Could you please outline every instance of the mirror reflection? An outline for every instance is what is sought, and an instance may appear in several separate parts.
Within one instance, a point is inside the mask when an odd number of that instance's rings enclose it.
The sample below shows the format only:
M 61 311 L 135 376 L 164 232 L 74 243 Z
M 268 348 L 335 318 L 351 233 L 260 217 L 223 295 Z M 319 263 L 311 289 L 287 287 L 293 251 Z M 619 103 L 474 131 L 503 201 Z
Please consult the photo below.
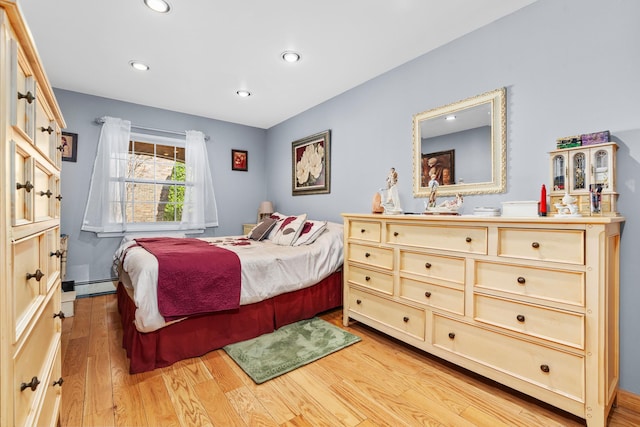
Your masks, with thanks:
M 506 127 L 506 118 L 505 89 L 497 90 L 414 115 L 414 197 L 429 197 L 429 182 L 434 179 L 439 183 L 438 195 L 499 193 L 505 191 Z

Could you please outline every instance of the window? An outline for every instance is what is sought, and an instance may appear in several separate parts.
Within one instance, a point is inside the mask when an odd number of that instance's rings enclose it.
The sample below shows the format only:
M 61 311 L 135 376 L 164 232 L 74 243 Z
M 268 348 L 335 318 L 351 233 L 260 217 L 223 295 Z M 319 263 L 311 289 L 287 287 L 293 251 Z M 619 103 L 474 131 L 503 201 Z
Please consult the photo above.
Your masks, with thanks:
M 141 134 L 132 134 L 129 144 L 127 172 L 125 178 L 125 208 L 127 223 L 132 224 L 157 223 L 177 223 L 181 222 L 185 192 L 185 154 L 184 141 L 166 138 L 160 139 Z

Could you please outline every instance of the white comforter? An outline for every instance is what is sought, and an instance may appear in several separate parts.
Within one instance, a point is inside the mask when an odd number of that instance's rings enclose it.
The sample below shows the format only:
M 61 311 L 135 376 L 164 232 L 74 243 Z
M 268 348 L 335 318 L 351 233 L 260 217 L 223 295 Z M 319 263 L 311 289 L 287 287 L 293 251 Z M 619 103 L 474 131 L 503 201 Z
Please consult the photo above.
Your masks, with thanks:
M 237 253 L 241 263 L 241 289 L 240 304 L 245 305 L 261 301 L 280 294 L 304 288 L 314 284 L 327 277 L 340 268 L 343 262 L 343 228 L 342 224 L 328 222 L 326 231 L 311 245 L 293 246 L 279 246 L 268 240 L 258 242 L 250 240 L 251 245 L 235 246 L 229 243 L 240 236 L 204 238 L 201 239 Z M 150 332 L 166 325 L 164 318 L 158 311 L 157 294 L 158 264 L 157 259 L 150 253 L 138 246 L 132 247 L 136 243 L 126 237 L 116 253 L 121 269 L 129 275 L 122 280 L 124 285 L 131 288 L 136 306 L 135 321 L 137 329 L 142 332 Z

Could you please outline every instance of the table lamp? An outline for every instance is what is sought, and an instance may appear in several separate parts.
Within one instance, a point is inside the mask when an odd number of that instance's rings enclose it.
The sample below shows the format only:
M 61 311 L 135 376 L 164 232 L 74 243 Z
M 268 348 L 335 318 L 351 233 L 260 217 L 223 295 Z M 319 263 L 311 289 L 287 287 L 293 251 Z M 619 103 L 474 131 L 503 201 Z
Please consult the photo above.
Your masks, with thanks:
M 268 201 L 264 201 L 259 205 L 258 214 L 258 224 L 262 221 L 267 217 L 274 213 L 274 210 L 272 202 Z

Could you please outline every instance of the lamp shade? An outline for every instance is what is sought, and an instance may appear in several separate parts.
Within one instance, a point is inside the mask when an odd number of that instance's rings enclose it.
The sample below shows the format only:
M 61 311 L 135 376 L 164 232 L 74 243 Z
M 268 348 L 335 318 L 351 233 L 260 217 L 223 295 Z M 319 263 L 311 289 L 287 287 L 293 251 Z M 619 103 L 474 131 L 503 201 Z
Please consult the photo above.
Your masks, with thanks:
M 274 211 L 272 202 L 268 201 L 262 201 L 260 205 L 258 211 L 259 214 L 272 214 Z

